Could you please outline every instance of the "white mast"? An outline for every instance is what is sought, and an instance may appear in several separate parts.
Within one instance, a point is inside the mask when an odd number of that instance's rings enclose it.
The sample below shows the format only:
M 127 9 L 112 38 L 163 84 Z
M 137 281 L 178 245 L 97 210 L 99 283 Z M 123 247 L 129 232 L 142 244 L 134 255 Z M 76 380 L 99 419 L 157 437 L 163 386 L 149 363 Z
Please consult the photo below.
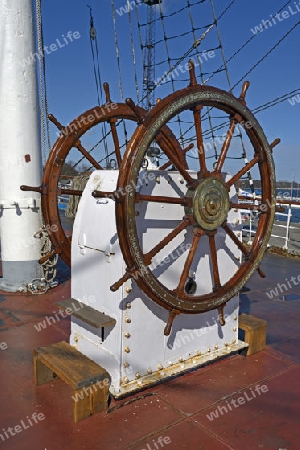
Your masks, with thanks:
M 40 256 L 40 240 L 33 237 L 34 233 L 40 228 L 40 194 L 32 192 L 23 192 L 19 189 L 22 184 L 36 186 L 41 185 L 41 165 L 38 98 L 37 89 L 35 46 L 34 21 L 32 0 L 0 0 L 0 177 L 0 203 L 1 249 L 3 278 L 0 282 L 0 289 L 16 291 L 40 275 L 38 260 Z

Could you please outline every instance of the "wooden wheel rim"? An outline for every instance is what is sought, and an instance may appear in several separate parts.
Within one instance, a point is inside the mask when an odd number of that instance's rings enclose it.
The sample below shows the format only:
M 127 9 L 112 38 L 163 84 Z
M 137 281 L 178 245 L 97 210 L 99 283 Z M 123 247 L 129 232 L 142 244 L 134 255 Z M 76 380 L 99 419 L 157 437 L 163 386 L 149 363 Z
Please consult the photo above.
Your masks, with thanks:
M 249 260 L 242 263 L 235 275 L 216 292 L 199 296 L 179 298 L 175 293 L 167 288 L 154 276 L 145 262 L 138 238 L 135 219 L 135 191 L 126 194 L 116 205 L 116 219 L 120 245 L 127 266 L 135 275 L 136 281 L 140 288 L 154 301 L 167 309 L 189 313 L 198 313 L 214 309 L 222 305 L 237 294 L 257 268 L 264 254 L 270 236 L 275 214 L 275 174 L 273 160 L 269 145 L 262 129 L 244 102 L 225 92 L 215 88 L 197 85 L 192 86 L 172 94 L 162 101 L 158 103 L 146 117 L 143 125 L 139 126 L 132 138 L 125 153 L 118 182 L 118 189 L 124 190 L 127 185 L 136 185 L 142 160 L 156 133 L 173 117 L 184 110 L 190 109 L 198 105 L 211 106 L 226 112 L 231 116 L 238 116 L 240 123 L 251 123 L 251 127 L 244 128 L 260 161 L 258 165 L 262 184 L 262 203 L 268 205 L 268 211 L 260 217 L 258 230 L 250 250 Z
M 59 195 L 58 190 L 58 183 L 60 176 L 62 167 L 70 151 L 85 132 L 102 122 L 108 121 L 127 120 L 137 122 L 143 118 L 147 112 L 142 108 L 135 106 L 133 111 L 131 107 L 126 104 L 120 103 L 108 103 L 104 106 L 98 106 L 85 112 L 68 125 L 66 135 L 63 133 L 57 140 L 52 149 L 45 167 L 42 183 L 42 209 L 45 223 L 50 225 L 54 231 L 50 233 L 50 238 L 55 250 L 67 265 L 71 266 L 71 237 L 67 237 L 61 223 L 58 207 L 57 195 Z M 182 162 L 185 163 L 185 159 L 184 154 L 180 152 L 180 146 L 171 132 L 166 126 L 162 133 L 157 136 L 156 140 L 162 147 L 169 146 Z

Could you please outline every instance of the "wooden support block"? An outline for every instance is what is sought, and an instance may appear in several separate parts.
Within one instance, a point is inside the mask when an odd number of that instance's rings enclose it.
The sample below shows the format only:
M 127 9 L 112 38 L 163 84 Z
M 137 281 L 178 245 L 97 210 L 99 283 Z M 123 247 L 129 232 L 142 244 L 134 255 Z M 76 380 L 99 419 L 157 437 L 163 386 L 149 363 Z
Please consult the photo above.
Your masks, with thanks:
M 257 318 L 251 315 L 241 314 L 239 317 L 239 328 L 245 331 L 245 342 L 249 344 L 247 355 L 248 356 L 263 350 L 266 346 L 266 327 L 267 323 L 265 320 Z
M 109 379 L 104 380 L 99 382 L 86 388 L 79 389 L 73 392 L 73 396 L 72 397 L 73 403 L 72 407 L 73 411 L 73 418 L 76 423 L 81 420 L 104 410 L 107 409 L 108 399 L 108 395 Z
M 65 382 L 70 385 L 73 391 L 72 399 L 73 403 L 73 419 L 76 422 L 108 408 L 110 377 L 106 370 L 71 346 L 65 341 L 45 347 L 38 348 L 34 350 L 34 374 L 36 386 L 42 384 L 52 381 L 57 378 L 61 378 Z
M 107 315 L 96 310 L 89 306 L 84 304 L 76 299 L 71 298 L 63 301 L 57 302 L 57 305 L 66 310 L 67 314 L 71 315 L 83 321 L 96 328 L 108 327 L 112 327 L 116 324 L 116 320 Z
M 34 352 L 34 380 L 36 385 L 38 386 L 52 381 L 58 378 L 56 374 L 39 360 L 35 353 L 36 351 L 35 349 Z

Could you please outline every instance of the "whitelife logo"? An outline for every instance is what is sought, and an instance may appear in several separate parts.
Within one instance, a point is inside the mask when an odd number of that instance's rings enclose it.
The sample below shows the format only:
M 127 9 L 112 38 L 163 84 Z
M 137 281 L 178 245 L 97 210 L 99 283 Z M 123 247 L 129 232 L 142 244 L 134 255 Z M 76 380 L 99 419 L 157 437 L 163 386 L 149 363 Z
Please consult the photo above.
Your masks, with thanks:
M 19 433 L 29 428 L 41 421 L 45 419 L 45 417 L 43 413 L 38 413 L 34 412 L 30 419 L 27 415 L 26 419 L 28 420 L 21 420 L 20 424 L 16 425 L 13 427 L 9 427 L 6 429 L 3 428 L 3 432 L 0 433 L 0 437 L 2 442 L 6 440 L 4 439 L 8 439 L 12 436 L 14 436 Z
M 212 421 L 217 418 L 226 413 L 233 410 L 232 405 L 234 408 L 238 408 L 241 404 L 242 405 L 246 403 L 246 401 L 251 401 L 258 396 L 259 396 L 263 393 L 265 393 L 268 391 L 268 387 L 265 385 L 259 386 L 261 385 L 256 385 L 255 387 L 255 391 L 251 388 L 250 387 L 249 397 L 247 391 L 243 392 L 243 395 L 239 397 L 236 399 L 232 399 L 229 401 L 226 400 L 226 406 L 219 406 L 216 410 L 211 412 L 211 413 L 206 415 L 207 418 L 211 421 Z
M 8 347 L 6 343 L 7 342 L 1 342 L 0 345 L 0 349 L 2 350 L 6 350 Z
M 300 284 L 300 274 L 296 277 L 291 277 L 289 282 L 288 278 L 284 279 L 286 280 L 286 283 L 281 283 L 283 284 L 277 283 L 277 287 L 276 287 L 268 292 L 266 292 L 266 295 L 271 299 L 278 297 L 280 293 L 282 293 L 281 294 L 291 289 L 295 286 Z M 293 282 L 294 286 L 291 285 L 291 282 Z M 297 279 L 298 281 L 298 282 L 296 281 Z M 285 291 L 283 289 L 284 287 Z
M 118 105 L 116 103 L 110 102 L 112 103 L 107 103 L 94 109 L 87 117 L 83 117 L 76 119 L 73 123 L 69 124 L 61 130 L 58 132 L 56 132 L 56 135 L 59 136 L 63 135 L 66 136 L 74 131 L 78 131 L 81 128 L 82 124 L 87 125 L 94 122 L 97 118 L 100 119 L 108 114 L 113 110 L 117 109 Z M 101 112 L 100 116 L 99 112 Z
M 78 311 L 85 307 L 85 303 L 89 306 L 89 303 L 93 303 L 96 301 L 96 297 L 92 295 L 88 296 L 86 295 L 83 297 L 84 303 L 80 303 L 78 308 L 72 301 L 72 307 L 68 307 L 64 310 L 59 310 L 57 314 L 55 310 L 53 314 L 53 315 L 50 316 L 46 316 L 44 320 L 34 325 L 34 327 L 38 332 L 44 329 L 49 325 L 54 324 L 60 321 L 62 317 L 64 320 L 67 316 L 71 315 L 76 311 Z M 60 317 L 58 315 L 59 313 Z
M 73 32 L 69 30 L 66 37 L 62 34 L 62 38 L 58 38 L 56 39 L 55 43 L 53 43 L 49 46 L 44 46 L 42 51 L 41 49 L 38 53 L 32 53 L 26 58 L 22 60 L 24 61 L 19 61 L 19 63 L 24 69 L 26 65 L 29 65 L 36 61 L 36 57 L 37 58 L 39 59 L 44 58 L 45 54 L 49 54 L 56 51 L 60 48 L 62 48 L 66 46 L 71 42 L 80 38 L 81 36 L 79 32 L 77 31 Z M 63 42 L 61 42 L 61 39 L 62 39 Z
M 293 97 L 288 99 L 288 102 L 292 105 L 290 106 L 295 106 L 295 105 L 300 103 L 300 94 L 296 95 L 298 96 L 293 96 Z
M 153 438 L 151 445 L 148 443 L 147 442 L 147 446 L 140 450 L 158 450 L 171 443 L 171 439 L 167 436 L 163 437 L 161 436 L 156 439 L 155 441 Z
M 138 1 L 133 1 L 127 0 L 126 4 L 118 9 L 116 9 L 116 11 L 119 16 L 123 16 L 123 14 L 126 14 L 133 10 L 133 8 L 137 7 L 138 6 L 143 4 L 144 3 L 142 0 Z
M 264 20 L 258 25 L 253 28 L 251 28 L 251 32 L 255 35 L 262 32 L 272 26 L 277 25 L 277 23 L 281 22 L 300 12 L 300 0 L 297 4 L 294 0 L 294 7 L 291 5 L 288 6 L 288 8 L 280 13 L 277 13 L 273 15 L 270 15 L 270 19 Z

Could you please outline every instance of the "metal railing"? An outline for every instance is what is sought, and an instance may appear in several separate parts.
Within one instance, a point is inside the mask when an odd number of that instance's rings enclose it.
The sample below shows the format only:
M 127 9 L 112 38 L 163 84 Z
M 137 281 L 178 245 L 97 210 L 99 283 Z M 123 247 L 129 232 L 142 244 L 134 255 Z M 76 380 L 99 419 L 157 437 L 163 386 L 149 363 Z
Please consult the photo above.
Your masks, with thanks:
M 280 209 L 283 205 L 287 207 L 287 211 L 276 211 L 275 215 L 275 219 L 272 230 L 271 238 L 277 239 L 281 239 L 284 241 L 282 246 L 277 244 L 273 245 L 286 250 L 291 250 L 291 231 L 295 230 L 295 235 L 299 229 L 299 239 L 296 240 L 300 243 L 300 222 L 297 227 L 297 223 L 293 221 L 293 210 L 298 209 L 300 214 L 300 201 L 296 200 L 290 199 L 283 200 L 277 199 L 276 204 Z M 256 226 L 255 224 L 258 216 L 257 212 L 253 213 L 247 209 L 241 209 L 242 219 L 242 223 L 247 223 L 247 229 L 244 228 L 244 233 L 246 233 L 249 238 L 247 242 L 250 246 L 252 244 L 252 240 L 255 235 L 256 231 Z M 281 235 L 280 230 L 286 230 Z M 281 217 L 285 220 L 280 220 Z M 258 201 L 260 199 L 257 197 Z

